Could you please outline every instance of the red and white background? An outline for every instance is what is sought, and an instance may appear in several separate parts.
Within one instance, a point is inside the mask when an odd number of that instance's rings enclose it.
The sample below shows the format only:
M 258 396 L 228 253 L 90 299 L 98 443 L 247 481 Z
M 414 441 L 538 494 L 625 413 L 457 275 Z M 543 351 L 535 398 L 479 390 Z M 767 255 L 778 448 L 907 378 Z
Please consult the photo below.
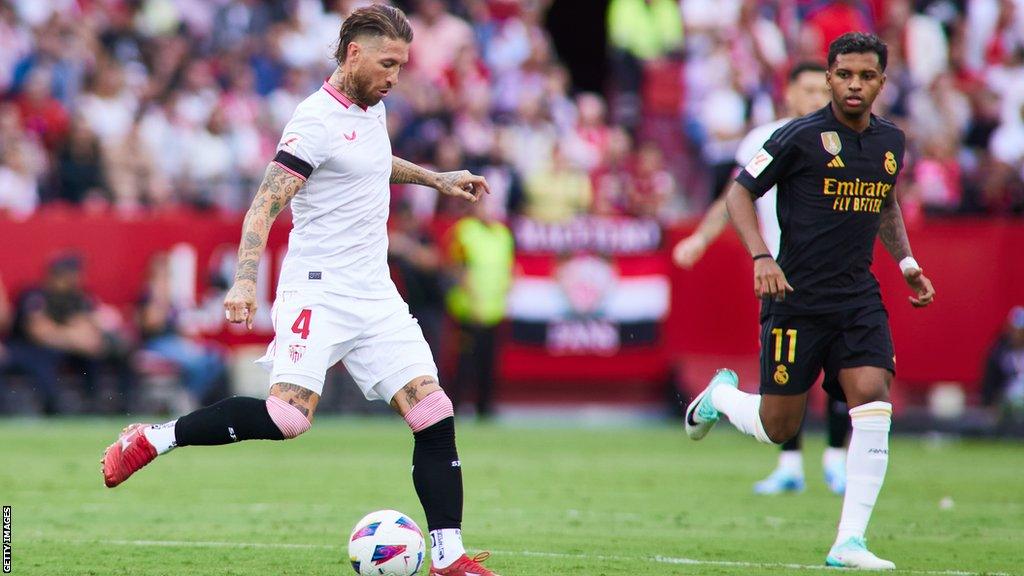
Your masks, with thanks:
M 671 267 L 668 249 L 693 228 L 689 224 L 665 230 L 648 221 L 589 218 L 558 227 L 523 220 L 511 224 L 517 243 L 517 264 L 500 367 L 503 398 L 522 401 L 534 399 L 568 400 L 609 398 L 627 401 L 654 401 L 663 398 L 663 384 L 679 366 L 695 377 L 726 360 L 753 367 L 757 352 L 757 303 L 752 294 L 749 258 L 733 233 L 727 233 L 692 271 Z M 175 212 L 127 220 L 108 215 L 49 209 L 23 221 L 0 220 L 0 273 L 12 297 L 41 278 L 47 261 L 62 250 L 75 249 L 85 256 L 85 286 L 107 303 L 129 310 L 143 289 L 147 262 L 156 251 L 170 251 L 177 299 L 195 308 L 193 320 L 207 337 L 230 345 L 267 343 L 271 336 L 269 313 L 274 279 L 284 252 L 288 227 L 279 224 L 272 233 L 260 284 L 260 314 L 253 332 L 224 322 L 219 292 L 208 288 L 211 272 L 232 273 L 241 219 L 185 212 Z M 916 256 L 937 287 L 936 303 L 926 310 L 912 310 L 898 268 L 879 247 L 875 267 L 890 314 L 897 351 L 898 377 L 902 390 L 921 391 L 937 381 L 961 382 L 969 392 L 977 387 L 985 352 L 1000 328 L 1011 305 L 1024 303 L 1024 267 L 1019 256 L 1024 245 L 1024 223 L 1002 220 L 928 220 L 910 232 Z

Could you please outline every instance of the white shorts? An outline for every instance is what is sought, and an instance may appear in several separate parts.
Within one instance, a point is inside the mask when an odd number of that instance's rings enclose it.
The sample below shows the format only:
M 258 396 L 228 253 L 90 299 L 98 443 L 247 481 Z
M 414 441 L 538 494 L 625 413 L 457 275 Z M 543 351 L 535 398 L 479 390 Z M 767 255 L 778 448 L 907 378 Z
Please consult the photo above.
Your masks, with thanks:
M 410 381 L 421 376 L 437 377 L 438 371 L 417 320 L 411 316 L 408 306 L 400 297 L 376 300 L 363 299 L 312 290 L 284 290 L 279 292 L 272 308 L 275 336 L 264 356 L 255 362 L 271 372 L 270 384 L 287 383 L 301 386 L 322 395 L 327 370 L 340 360 L 368 400 L 383 400 L 387 402 Z

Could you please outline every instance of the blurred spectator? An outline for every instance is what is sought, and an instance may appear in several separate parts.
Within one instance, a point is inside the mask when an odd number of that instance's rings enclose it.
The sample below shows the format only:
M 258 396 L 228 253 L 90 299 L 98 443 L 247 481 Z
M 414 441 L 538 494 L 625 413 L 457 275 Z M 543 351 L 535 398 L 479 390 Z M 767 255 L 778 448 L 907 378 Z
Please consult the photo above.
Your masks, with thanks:
M 1009 119 L 999 126 L 992 135 L 989 146 L 995 163 L 986 183 L 986 196 L 985 201 L 991 211 L 1004 213 L 1012 211 L 1020 213 L 1024 210 L 1024 104 L 1022 104 L 1015 119 Z
M 960 165 L 955 155 L 955 140 L 947 134 L 937 134 L 922 147 L 922 156 L 914 163 L 911 181 L 915 191 L 915 198 L 925 210 L 934 213 L 952 213 L 959 209 L 963 201 L 963 192 Z
M 607 18 L 609 46 L 616 85 L 616 92 L 613 102 L 615 106 L 615 120 L 631 128 L 637 126 L 640 110 L 640 89 L 643 82 L 644 62 L 666 57 L 670 52 L 682 49 L 683 25 L 678 0 L 611 0 L 608 7 Z
M 982 385 L 982 404 L 998 411 L 1002 419 L 1024 419 L 1024 306 L 1014 306 L 1008 316 L 1006 326 L 991 348 L 985 364 Z
M 678 198 L 675 178 L 665 167 L 663 154 L 658 146 L 648 142 L 642 145 L 637 154 L 635 184 L 629 199 L 630 213 L 634 216 L 657 219 L 664 222 L 670 221 L 671 211 L 682 207 L 673 206 L 673 202 Z
M 140 119 L 136 119 L 126 134 L 120 139 L 110 141 L 103 151 L 103 169 L 115 203 L 120 209 L 129 212 L 136 212 L 144 206 L 157 207 L 165 205 L 169 202 L 170 188 L 158 174 L 156 162 L 142 138 L 140 127 Z
M 76 117 L 71 122 L 68 137 L 57 152 L 57 192 L 55 198 L 74 204 L 93 203 L 102 203 L 108 201 L 110 196 L 106 189 L 101 149 L 99 140 L 82 118 Z
M 577 121 L 571 132 L 564 140 L 565 153 L 572 163 L 587 170 L 592 170 L 599 164 L 607 149 L 610 129 L 606 122 L 606 106 L 602 97 L 592 93 L 583 93 L 576 97 Z
M 526 216 L 544 222 L 564 222 L 587 212 L 592 203 L 592 189 L 588 174 L 580 169 L 571 165 L 564 156 L 559 145 L 555 145 L 552 149 L 548 166 L 534 172 L 525 179 L 525 191 L 526 201 L 524 212 Z
M 508 147 L 505 152 L 519 173 L 528 178 L 543 166 L 550 159 L 559 137 L 557 130 L 547 117 L 543 100 L 538 96 L 524 98 L 519 104 L 516 117 L 511 124 L 502 130 L 507 133 L 501 137 L 502 144 Z
M 27 375 L 42 402 L 44 413 L 55 414 L 61 411 L 58 382 L 62 370 L 68 368 L 81 375 L 87 398 L 93 409 L 100 407 L 96 397 L 100 377 L 104 368 L 111 368 L 117 380 L 116 409 L 126 411 L 133 378 L 129 363 L 129 348 L 124 337 L 121 319 L 115 310 L 97 303 L 82 287 L 82 261 L 78 255 L 69 254 L 58 257 L 50 263 L 42 287 L 25 290 L 18 299 L 12 337 L 9 343 L 9 362 L 14 369 Z
M 197 407 L 211 401 L 211 394 L 218 391 L 217 386 L 225 374 L 225 360 L 217 350 L 199 341 L 193 328 L 187 324 L 182 309 L 173 302 L 170 278 L 170 270 L 166 254 L 158 253 L 150 260 L 147 286 L 138 303 L 137 318 L 142 348 L 180 367 L 183 383 Z
M 602 164 L 591 173 L 594 199 L 593 197 L 592 213 L 607 216 L 628 214 L 629 204 L 635 193 L 636 184 L 631 161 L 632 140 L 627 132 L 621 128 L 615 128 L 609 134 L 608 143 Z
M 82 116 L 88 123 L 92 131 L 103 141 L 123 138 L 131 128 L 138 105 L 138 99 L 128 89 L 125 83 L 124 72 L 121 64 L 114 60 L 106 60 L 100 64 L 92 77 L 87 90 L 81 97 L 79 108 Z
M 476 87 L 466 91 L 463 96 L 463 101 L 454 119 L 453 134 L 463 146 L 468 161 L 472 163 L 481 163 L 490 155 L 491 151 L 496 145 L 496 127 L 490 116 L 490 96 L 488 88 Z
M 51 80 L 49 70 L 42 68 L 37 68 L 30 73 L 22 91 L 16 101 L 21 118 L 21 124 L 26 131 L 35 134 L 50 151 L 55 150 L 67 133 L 69 120 L 67 112 L 58 100 L 50 95 Z
M 0 159 L 0 213 L 5 213 L 16 218 L 26 218 L 32 214 L 39 202 L 38 182 L 24 146 L 15 145 L 6 147 Z
M 870 9 L 866 3 L 860 0 L 831 0 L 826 2 L 815 2 L 819 7 L 810 10 L 801 34 L 802 58 L 814 61 L 826 61 L 830 43 L 843 34 L 854 31 L 871 32 L 875 31 L 870 14 Z
M 448 293 L 446 300 L 448 312 L 457 324 L 457 357 L 455 373 L 447 389 L 457 409 L 467 393 L 475 390 L 477 414 L 481 419 L 492 416 L 496 382 L 498 350 L 498 326 L 504 317 L 508 292 L 511 286 L 514 257 L 513 239 L 508 227 L 494 217 L 493 199 L 486 196 L 470 207 L 471 214 L 460 219 L 450 231 L 449 253 L 452 274 L 455 284 Z
M 407 203 L 401 201 L 391 215 L 392 226 L 389 232 L 388 255 L 395 281 L 409 306 L 410 312 L 418 321 L 435 358 L 441 358 L 444 291 L 442 287 L 442 258 L 433 236 L 426 226 L 427 220 L 418 218 Z
M 414 33 L 415 41 L 411 46 L 409 66 L 410 70 L 432 82 L 443 85 L 445 81 L 445 71 L 452 67 L 458 54 L 475 41 L 473 30 L 467 22 L 449 12 L 442 0 L 416 0 L 409 21 Z M 471 63 L 475 67 L 475 53 L 465 53 Z
M 501 139 L 508 134 L 499 132 L 495 144 L 491 149 L 488 156 L 482 163 L 478 165 L 476 170 L 487 179 L 490 191 L 489 197 L 493 200 L 490 207 L 496 219 L 506 221 L 510 216 L 522 214 L 525 200 L 522 177 L 507 159 L 507 154 L 508 147 L 503 145 Z

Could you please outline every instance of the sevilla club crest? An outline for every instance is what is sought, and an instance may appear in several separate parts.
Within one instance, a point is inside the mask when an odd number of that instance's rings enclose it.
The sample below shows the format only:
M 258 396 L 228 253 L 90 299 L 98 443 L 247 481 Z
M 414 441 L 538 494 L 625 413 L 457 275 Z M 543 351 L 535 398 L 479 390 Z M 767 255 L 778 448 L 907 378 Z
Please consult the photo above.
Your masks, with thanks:
M 301 359 L 304 354 L 306 350 L 306 346 L 299 344 L 293 344 L 289 346 L 289 354 L 290 358 L 293 363 L 297 363 Z

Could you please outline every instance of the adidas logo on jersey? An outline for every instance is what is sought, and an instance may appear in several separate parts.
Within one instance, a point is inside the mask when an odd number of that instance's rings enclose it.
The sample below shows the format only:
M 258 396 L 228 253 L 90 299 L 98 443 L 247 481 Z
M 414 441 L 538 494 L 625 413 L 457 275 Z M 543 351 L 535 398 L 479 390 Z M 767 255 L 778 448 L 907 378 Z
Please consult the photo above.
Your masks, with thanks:
M 836 155 L 831 161 L 827 163 L 827 167 L 832 168 L 845 168 L 845 165 L 840 156 Z

